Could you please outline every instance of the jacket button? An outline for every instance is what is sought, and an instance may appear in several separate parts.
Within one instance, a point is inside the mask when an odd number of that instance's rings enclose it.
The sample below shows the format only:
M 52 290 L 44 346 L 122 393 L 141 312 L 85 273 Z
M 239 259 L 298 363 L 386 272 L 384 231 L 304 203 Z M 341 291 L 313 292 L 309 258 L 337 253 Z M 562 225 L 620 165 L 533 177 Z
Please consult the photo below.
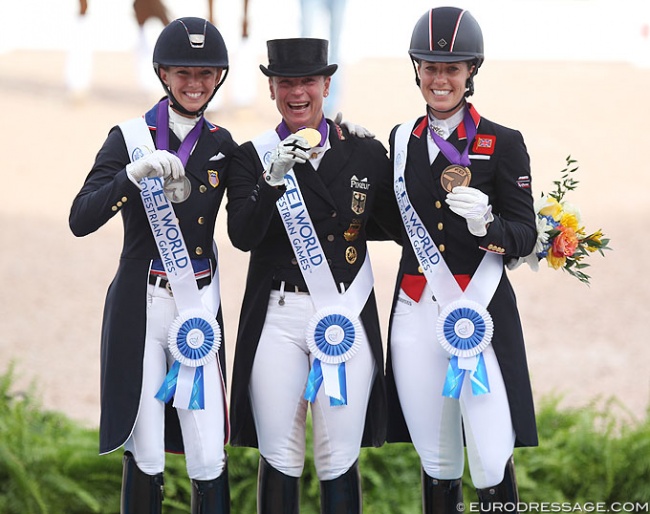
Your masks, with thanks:
M 440 209 L 442 206 L 441 202 L 437 200 L 435 203 L 435 207 L 438 209 Z
M 112 211 L 115 212 L 119 209 L 118 208 L 116 205 L 113 205 L 111 208 Z
M 125 195 L 124 197 L 121 198 L 121 201 L 124 203 L 126 203 L 128 199 Z
M 335 237 L 334 235 L 330 234 L 327 236 L 327 240 L 330 242 L 334 241 Z
M 418 266 L 418 273 L 422 274 L 423 273 L 423 269 L 422 266 Z
M 123 202 L 119 201 L 116 203 L 117 207 L 121 207 L 123 206 Z
M 439 231 L 442 231 L 444 227 L 443 223 L 441 222 L 439 223 L 438 223 L 437 227 Z
M 291 259 L 291 264 L 293 265 L 297 265 L 297 260 L 295 257 Z
M 196 248 L 195 252 L 197 255 L 201 255 L 203 254 L 203 250 L 200 246 Z
M 440 252 L 444 252 L 445 250 L 445 246 L 444 244 L 440 244 L 439 246 L 439 250 Z
M 207 186 L 206 186 L 202 184 L 199 188 L 199 190 L 201 193 L 205 193 L 207 190 Z
M 199 217 L 197 221 L 198 223 L 198 224 L 202 225 L 206 222 L 205 221 L 204 217 L 200 216 L 202 217 Z

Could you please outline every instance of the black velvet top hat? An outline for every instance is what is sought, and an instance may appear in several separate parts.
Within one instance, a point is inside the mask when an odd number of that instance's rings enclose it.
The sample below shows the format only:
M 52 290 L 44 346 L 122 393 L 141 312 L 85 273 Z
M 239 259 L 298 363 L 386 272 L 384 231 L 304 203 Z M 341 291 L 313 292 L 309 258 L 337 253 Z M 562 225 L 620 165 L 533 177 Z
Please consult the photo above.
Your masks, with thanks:
M 337 70 L 338 64 L 327 64 L 328 50 L 328 41 L 323 39 L 307 38 L 292 38 L 288 39 L 278 39 L 267 41 L 269 63 L 268 68 L 260 64 L 260 69 L 266 76 L 291 77 L 324 76 L 330 76 Z

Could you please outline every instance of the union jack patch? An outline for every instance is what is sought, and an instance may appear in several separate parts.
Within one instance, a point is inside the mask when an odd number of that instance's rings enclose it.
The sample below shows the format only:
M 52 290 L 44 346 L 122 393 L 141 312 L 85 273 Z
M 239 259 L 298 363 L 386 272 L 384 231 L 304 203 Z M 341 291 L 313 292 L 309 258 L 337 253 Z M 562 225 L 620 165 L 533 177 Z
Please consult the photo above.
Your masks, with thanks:
M 475 138 L 472 150 L 473 153 L 487 155 L 492 155 L 494 152 L 496 140 L 496 136 L 492 135 L 482 135 L 478 134 Z
M 219 184 L 219 176 L 218 171 L 214 170 L 209 170 L 207 171 L 208 175 L 208 180 L 210 185 L 214 188 L 216 188 Z
M 531 185 L 531 183 L 530 176 L 519 176 L 517 179 L 517 184 L 519 188 L 526 189 L 530 189 Z

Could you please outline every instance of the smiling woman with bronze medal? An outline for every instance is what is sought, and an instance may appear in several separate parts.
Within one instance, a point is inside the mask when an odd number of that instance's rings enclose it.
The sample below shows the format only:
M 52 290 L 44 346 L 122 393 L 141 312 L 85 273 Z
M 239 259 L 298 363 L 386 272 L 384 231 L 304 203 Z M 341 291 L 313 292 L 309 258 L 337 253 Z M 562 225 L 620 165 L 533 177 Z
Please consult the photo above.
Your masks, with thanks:
M 483 37 L 479 24 L 469 11 L 454 7 L 438 7 L 425 12 L 414 26 L 409 52 L 417 85 L 426 104 L 426 115 L 396 126 L 389 136 L 394 167 L 394 190 L 403 225 L 401 260 L 391 316 L 386 374 L 390 406 L 388 442 L 413 442 L 421 458 L 423 513 L 455 514 L 462 501 L 465 444 L 470 473 L 483 511 L 489 511 L 492 503 L 517 505 L 518 497 L 512 454 L 515 446 L 535 446 L 538 441 L 522 331 L 514 294 L 503 267 L 509 259 L 529 255 L 536 241 L 536 228 L 528 156 L 521 133 L 483 118 L 467 99 L 474 91 L 474 79 L 484 60 Z

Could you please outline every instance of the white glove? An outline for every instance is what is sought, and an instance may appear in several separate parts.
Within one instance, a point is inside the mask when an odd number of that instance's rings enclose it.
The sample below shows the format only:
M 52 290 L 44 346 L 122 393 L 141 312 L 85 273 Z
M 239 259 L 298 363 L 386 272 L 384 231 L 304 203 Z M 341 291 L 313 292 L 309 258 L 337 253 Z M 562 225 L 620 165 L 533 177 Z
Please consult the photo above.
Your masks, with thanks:
M 283 184 L 283 180 L 286 173 L 293 168 L 296 163 L 305 163 L 309 158 L 310 145 L 304 138 L 295 134 L 291 134 L 277 145 L 271 155 L 268 167 L 264 172 L 265 179 L 270 186 L 277 186 Z
M 355 136 L 359 138 L 373 138 L 376 136 L 374 134 L 364 127 L 347 121 L 343 121 L 341 112 L 338 112 L 334 121 L 335 124 L 342 126 L 347 129 L 351 136 Z
M 170 177 L 175 180 L 185 175 L 185 170 L 181 161 L 176 155 L 164 150 L 156 150 L 135 161 L 130 163 L 126 167 L 126 171 L 129 179 L 137 185 L 143 178 L 157 176 L 165 179 Z
M 453 212 L 466 219 L 469 231 L 476 236 L 481 237 L 487 235 L 487 224 L 493 221 L 492 209 L 487 195 L 475 188 L 463 186 L 456 186 L 447 196 L 445 201 Z

